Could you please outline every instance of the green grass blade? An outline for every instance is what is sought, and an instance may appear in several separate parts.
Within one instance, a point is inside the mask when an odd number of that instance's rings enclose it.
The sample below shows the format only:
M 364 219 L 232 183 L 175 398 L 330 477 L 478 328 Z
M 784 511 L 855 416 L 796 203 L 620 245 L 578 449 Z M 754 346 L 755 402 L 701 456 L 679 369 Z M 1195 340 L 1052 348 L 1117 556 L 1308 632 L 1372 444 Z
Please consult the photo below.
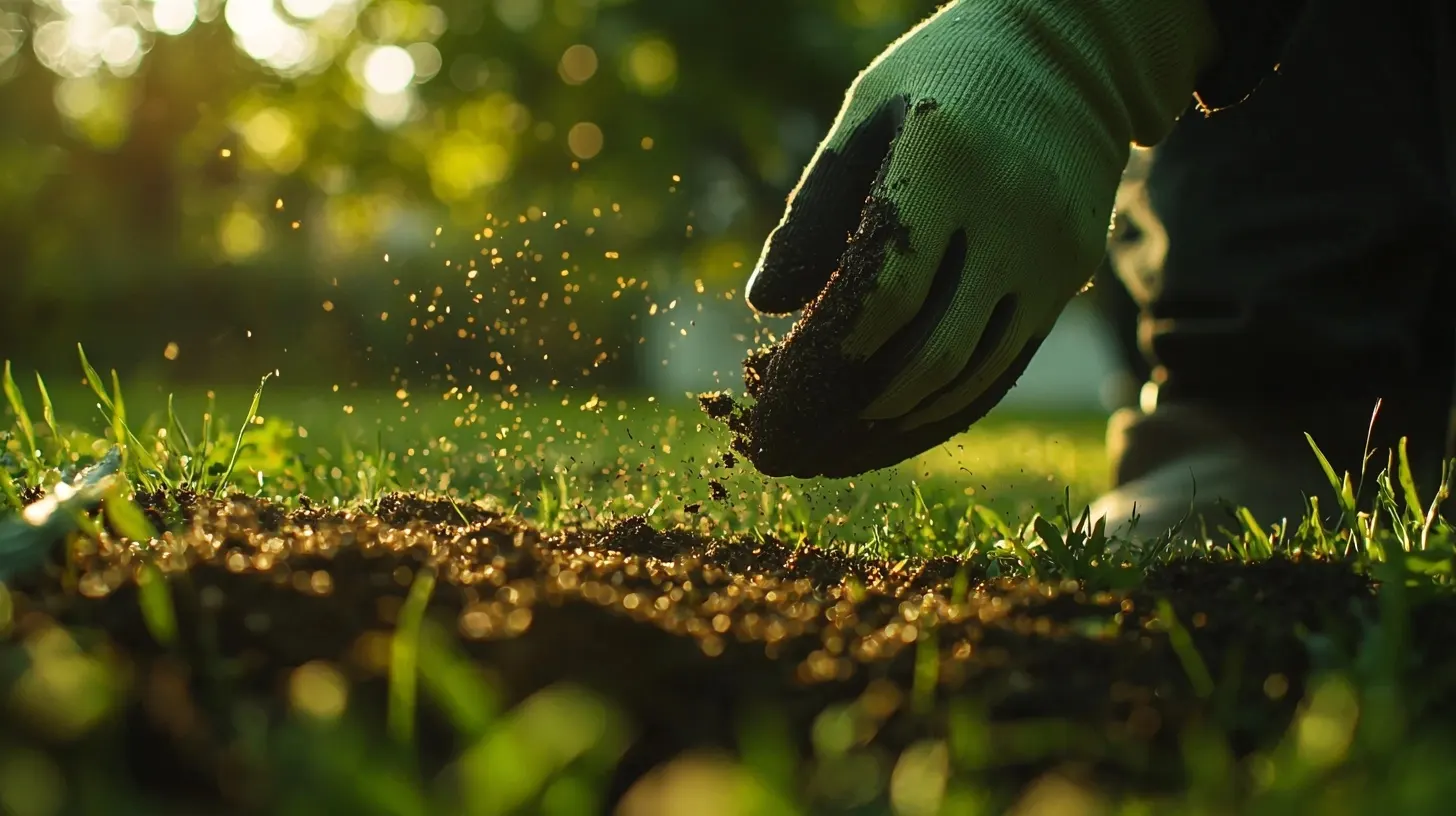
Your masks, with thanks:
M 0 467 L 0 494 L 5 500 L 8 507 L 18 512 L 23 509 L 23 504 L 18 491 L 9 473 L 2 467 Z
M 448 495 L 446 497 L 449 501 L 458 518 L 460 518 L 462 523 L 467 527 L 471 526 L 471 521 L 464 513 L 458 502 L 454 496 Z
M 1311 494 L 1308 498 L 1308 510 L 1305 521 L 1314 536 L 1318 552 L 1330 555 L 1336 555 L 1335 549 L 1329 541 L 1326 535 L 1319 506 L 1319 497 Z
M 1011 547 L 1021 562 L 1028 575 L 1033 578 L 1040 578 L 1034 555 L 1020 542 L 1013 538 L 1006 539 L 1006 541 Z
M 1449 460 L 1443 463 L 1440 483 L 1422 522 L 1419 549 L 1423 551 L 1429 549 L 1430 534 L 1440 516 L 1440 508 L 1450 496 L 1450 485 L 1452 478 L 1456 476 L 1456 460 Z
M 138 585 L 138 600 L 145 624 L 149 632 L 158 643 L 165 647 L 171 648 L 176 645 L 178 638 L 178 622 L 169 585 L 159 568 L 153 564 L 144 564 L 141 569 L 137 579 Z
M 125 407 L 122 401 L 119 380 L 115 370 L 112 371 L 112 379 L 115 392 L 115 399 L 109 394 L 100 376 L 89 361 L 82 345 L 78 343 L 78 351 L 88 385 L 99 399 L 104 412 L 109 414 L 108 418 L 115 436 L 115 442 L 123 448 L 124 452 L 136 458 L 139 469 L 158 470 L 155 461 L 147 454 L 143 445 L 128 429 L 125 420 Z M 142 479 L 149 487 L 153 487 L 151 477 L 142 473 Z
M 482 673 L 478 665 L 459 649 L 451 633 L 432 621 L 422 620 L 417 657 L 420 682 L 426 691 L 453 724 L 457 732 L 469 743 L 479 739 L 501 713 L 503 700 L 500 692 Z
M 112 402 L 99 375 L 88 359 L 81 344 L 77 344 L 79 354 L 86 380 L 105 408 L 109 411 L 113 410 Z
M 985 527 L 995 532 L 1005 539 L 1012 539 L 1014 535 L 1008 524 L 991 507 L 977 503 L 973 508 L 974 513 Z
M 1165 597 L 1157 600 L 1157 617 L 1166 629 L 1170 644 L 1190 681 L 1197 696 L 1201 699 L 1208 699 L 1214 691 L 1214 682 L 1205 662 L 1197 650 L 1190 635 L 1178 620 L 1170 602 Z
M 1240 506 L 1237 510 L 1237 517 L 1258 546 L 1258 550 L 1255 554 L 1258 559 L 1267 559 L 1273 555 L 1273 545 L 1267 533 L 1256 519 L 1248 508 Z
M 154 474 L 161 476 L 163 481 L 169 487 L 173 487 L 163 474 L 160 466 L 147 448 L 128 426 L 125 404 L 117 372 L 113 368 L 111 372 L 113 407 L 113 430 L 117 435 L 117 443 L 123 446 L 128 457 L 136 469 L 136 474 L 145 487 L 150 490 L 155 490 L 157 486 Z
M 551 529 L 555 523 L 555 494 L 542 480 L 543 484 L 538 492 L 538 526 L 543 529 Z
M 153 526 L 138 506 L 124 495 L 118 482 L 118 486 L 107 493 L 104 500 L 106 514 L 116 531 L 136 542 L 148 542 L 158 536 Z
M 207 393 L 207 406 L 204 414 L 201 438 L 202 452 L 199 464 L 199 472 L 205 474 L 205 465 L 211 455 L 213 446 L 212 427 L 216 410 L 216 404 L 215 393 L 210 390 Z
M 952 603 L 957 605 L 964 604 L 969 594 L 970 584 L 970 574 L 968 564 L 964 564 L 957 571 L 953 581 L 951 597 Z
M 1109 560 L 1109 542 L 1106 531 L 1106 516 L 1099 517 L 1095 523 L 1091 522 L 1090 507 L 1084 511 L 1081 523 L 1084 532 L 1090 529 L 1083 544 L 1084 553 L 1081 559 L 1082 563 L 1090 564 L 1095 561 L 1107 567 Z
M 1341 480 L 1334 470 L 1331 464 L 1321 450 L 1310 434 L 1306 432 L 1305 435 L 1307 441 L 1315 455 L 1329 483 L 1334 491 L 1338 494 L 1341 490 Z
M 412 584 L 407 597 L 399 612 L 396 632 L 392 640 L 386 720 L 388 733 L 403 746 L 413 744 L 417 696 L 417 671 L 420 643 L 420 632 L 426 609 L 435 584 L 435 575 L 431 569 L 421 569 Z
M 1402 437 L 1399 442 L 1398 449 L 1398 479 L 1400 483 L 1405 504 L 1405 512 L 1412 525 L 1419 526 L 1423 523 L 1422 512 L 1423 504 L 1420 500 L 1409 459 L 1407 447 L 1408 438 Z
M 384 481 L 386 477 L 386 462 L 387 452 L 384 434 L 384 430 L 381 428 L 376 431 L 376 461 L 370 496 L 371 503 L 376 502 L 384 491 Z
M 167 416 L 169 432 L 169 445 L 181 456 L 187 457 L 187 463 L 180 466 L 180 476 L 182 483 L 194 484 L 193 470 L 201 464 L 197 451 L 184 427 L 175 414 L 174 395 L 169 392 L 167 400 Z
M 939 646 L 938 629 L 933 626 L 921 626 L 921 633 L 917 640 L 911 694 L 913 710 L 922 715 L 930 713 L 934 706 L 936 689 L 939 683 L 941 664 L 941 655 Z
M 262 376 L 259 386 L 255 392 L 249 411 L 238 432 L 232 453 L 227 466 L 213 492 L 213 497 L 217 498 L 225 490 L 243 446 L 245 433 L 258 415 L 262 394 L 271 373 Z
M 1067 546 L 1061 533 L 1050 520 L 1038 514 L 1033 520 L 1033 529 L 1042 540 L 1054 563 L 1061 572 L 1063 577 L 1080 578 L 1077 574 L 1077 561 Z
M 1335 472 L 1331 464 L 1310 434 L 1306 432 L 1305 436 L 1307 441 L 1317 458 L 1321 467 L 1339 502 L 1346 522 L 1352 530 L 1356 528 L 1356 509 L 1348 478 L 1342 479 Z
M 43 378 L 40 373 L 36 372 L 37 386 L 41 397 L 43 418 L 55 440 L 58 456 L 65 456 L 69 454 L 70 450 L 69 442 L 59 428 L 53 403 Z
M 25 406 L 22 396 L 12 376 L 11 362 L 7 360 L 4 365 L 3 376 L 0 380 L 3 385 L 4 392 L 19 426 L 27 447 L 24 461 L 33 463 L 37 449 L 34 428 Z
M 13 627 L 15 609 L 14 602 L 8 590 L 4 584 L 0 582 L 0 637 L 5 637 L 9 635 Z
M 127 429 L 125 405 L 119 385 L 119 380 L 114 369 L 112 375 L 114 394 L 112 404 L 112 414 L 111 423 L 115 442 L 123 448 L 124 462 L 124 468 L 127 460 L 134 460 L 134 454 L 127 442 L 129 434 Z

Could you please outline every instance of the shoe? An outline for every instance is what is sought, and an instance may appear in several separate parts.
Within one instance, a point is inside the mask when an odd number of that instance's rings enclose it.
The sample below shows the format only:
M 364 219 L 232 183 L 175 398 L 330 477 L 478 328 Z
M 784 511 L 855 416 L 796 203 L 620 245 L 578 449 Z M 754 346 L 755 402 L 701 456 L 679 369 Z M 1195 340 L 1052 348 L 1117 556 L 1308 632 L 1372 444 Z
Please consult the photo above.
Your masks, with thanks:
M 1298 526 L 1309 511 L 1309 496 L 1318 496 L 1321 515 L 1331 522 L 1339 514 L 1335 496 L 1314 452 L 1297 423 L 1281 418 L 1274 422 L 1256 412 L 1241 415 L 1209 406 L 1168 404 L 1147 412 L 1134 408 L 1120 409 L 1109 420 L 1107 443 L 1114 488 L 1091 504 L 1091 519 L 1105 518 L 1108 536 L 1133 541 L 1154 539 L 1176 528 L 1175 537 L 1226 544 L 1243 532 L 1236 508 L 1246 508 L 1266 533 L 1273 524 Z M 1356 435 L 1363 441 L 1366 429 L 1353 427 L 1338 442 L 1342 451 Z M 1351 475 L 1359 473 L 1357 455 Z

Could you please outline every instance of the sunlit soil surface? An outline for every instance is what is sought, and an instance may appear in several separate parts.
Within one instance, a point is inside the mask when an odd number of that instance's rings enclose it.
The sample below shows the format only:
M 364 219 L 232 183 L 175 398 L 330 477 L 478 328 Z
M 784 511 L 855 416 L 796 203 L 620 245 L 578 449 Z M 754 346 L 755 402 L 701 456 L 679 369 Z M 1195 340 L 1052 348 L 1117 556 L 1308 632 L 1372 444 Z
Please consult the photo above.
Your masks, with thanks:
M 714 791 L 767 790 L 818 812 L 1000 812 L 1057 778 L 1086 795 L 1168 796 L 1173 806 L 1243 796 L 1242 785 L 1287 779 L 1296 798 L 1320 786 L 1309 765 L 1337 769 L 1385 732 L 1354 731 L 1356 720 L 1403 724 L 1327 672 L 1343 668 L 1372 689 L 1432 689 L 1410 699 L 1423 724 L 1450 722 L 1449 649 L 1456 617 L 1447 594 L 1374 592 L 1372 553 L 1425 534 L 1414 520 L 1354 551 L 1350 535 L 1236 556 L 1190 544 L 1122 550 L 1069 531 L 1080 508 L 1103 487 L 1102 418 L 993 415 L 952 441 L 896 468 L 849 480 L 767 480 L 728 452 L 727 440 L 687 393 L 678 400 L 566 392 L 553 401 L 486 402 L 460 395 L 268 389 L 255 416 L 215 408 L 248 403 L 249 396 L 181 394 L 168 421 L 161 393 L 130 392 L 125 473 L 139 506 L 61 547 L 24 535 L 39 556 L 1 591 L 0 779 L 34 766 L 52 774 L 25 776 L 34 790 L 107 790 L 107 801 L 174 801 L 186 812 L 256 811 L 280 800 L 340 812 L 424 813 L 423 796 L 450 812 L 515 812 L 550 801 L 557 812 L 599 812 L 600 803 L 679 796 L 678 805 L 622 813 L 688 812 L 699 795 L 673 788 L 706 773 Z M 113 449 L 106 415 L 37 442 L 47 465 L 10 463 L 50 486 Z M 1410 567 L 1441 579 L 1444 527 Z M 62 416 L 86 417 L 88 398 L 64 392 L 55 399 Z M 46 491 L 21 481 L 21 503 L 38 501 Z
M 816 754 L 832 796 L 856 796 L 852 768 L 832 760 L 870 749 L 890 757 L 917 741 L 960 729 L 989 790 L 1012 793 L 1047 768 L 1071 766 L 1093 774 L 1102 788 L 1155 791 L 1184 784 L 1178 739 L 1191 722 L 1233 710 L 1232 748 L 1239 755 L 1266 744 L 1286 727 L 1310 669 L 1299 631 L 1320 631 L 1337 640 L 1352 634 L 1374 601 L 1368 581 L 1337 564 L 1277 559 L 1259 564 L 1180 562 L 1157 568 L 1132 592 L 1091 592 L 1070 584 L 989 579 L 951 558 L 896 560 L 848 556 L 841 550 L 719 530 L 709 537 L 628 518 L 594 531 L 570 527 L 546 534 L 522 520 L 468 504 L 387 493 L 372 512 L 304 506 L 295 509 L 244 498 L 218 502 L 186 493 L 137 496 L 156 525 L 181 513 L 190 520 L 147 555 L 113 536 L 11 589 L 15 640 L 35 639 L 56 621 L 75 631 L 102 632 L 130 677 L 124 733 L 139 779 L 165 791 L 185 787 L 202 800 L 244 804 L 260 792 L 238 782 L 226 738 L 242 699 L 262 700 L 266 711 L 299 706 L 299 667 L 325 667 L 353 683 L 351 711 L 382 710 L 401 609 L 424 575 L 433 579 L 424 633 L 457 641 L 511 704 L 563 681 L 591 689 L 621 708 L 635 735 L 615 772 L 612 795 L 624 793 L 641 774 L 689 748 L 733 746 L 746 715 L 768 710 L 784 724 L 793 750 Z M 145 620 L 133 577 L 153 557 L 170 581 L 179 629 L 175 646 L 162 648 Z M 460 749 L 458 725 L 438 703 L 418 708 L 419 743 L 429 774 L 444 769 Z M 44 732 L 52 699 L 34 700 L 3 715 L 6 733 Z M 1199 663 L 1173 647 L 1169 626 L 1191 633 Z M 1244 677 L 1210 700 L 1205 683 Z

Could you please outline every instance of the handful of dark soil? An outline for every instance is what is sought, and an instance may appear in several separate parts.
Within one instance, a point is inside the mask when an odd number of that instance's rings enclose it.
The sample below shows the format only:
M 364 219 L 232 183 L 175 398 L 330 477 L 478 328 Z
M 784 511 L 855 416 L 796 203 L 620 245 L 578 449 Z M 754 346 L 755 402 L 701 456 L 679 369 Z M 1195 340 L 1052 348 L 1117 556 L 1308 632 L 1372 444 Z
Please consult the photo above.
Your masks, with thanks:
M 750 460 L 759 471 L 770 476 L 844 478 L 895 465 L 948 440 L 984 416 L 1013 386 L 1040 345 L 1040 339 L 1028 344 L 1006 372 L 978 399 L 944 420 L 906 429 L 899 420 L 876 421 L 860 418 L 863 411 L 879 396 L 929 336 L 950 300 L 949 294 L 957 284 L 965 252 L 948 254 L 919 315 L 867 360 L 851 360 L 839 351 L 854 326 L 888 251 L 910 252 L 908 230 L 900 224 L 893 205 L 871 197 L 859 225 L 829 282 L 780 342 L 753 351 L 744 361 L 747 401 L 740 402 L 720 391 L 699 396 L 706 414 L 727 424 L 733 434 L 732 447 Z M 994 345 L 999 332 L 994 317 L 982 345 Z M 1009 299 L 996 309 L 998 315 L 1015 307 Z M 979 364 L 974 352 L 967 371 Z

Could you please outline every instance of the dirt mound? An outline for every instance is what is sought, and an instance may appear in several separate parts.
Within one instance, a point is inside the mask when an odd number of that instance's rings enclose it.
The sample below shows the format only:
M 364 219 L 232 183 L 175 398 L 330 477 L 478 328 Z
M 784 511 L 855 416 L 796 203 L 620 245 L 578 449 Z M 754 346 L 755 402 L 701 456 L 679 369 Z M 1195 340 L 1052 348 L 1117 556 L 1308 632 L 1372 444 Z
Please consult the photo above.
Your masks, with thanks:
M 1241 713 L 1233 729 L 1241 751 L 1268 740 L 1287 724 L 1308 666 L 1297 628 L 1349 635 L 1372 598 L 1370 584 L 1337 563 L 1276 561 L 1250 566 L 1188 562 L 1167 566 L 1131 595 L 1089 592 L 1073 583 L 994 580 L 968 573 L 955 559 L 889 563 L 755 537 L 706 538 L 628 518 L 607 528 L 546 535 L 517 519 L 445 501 L 400 495 L 384 497 L 375 513 L 307 508 L 286 512 L 263 501 L 192 498 L 192 522 L 160 543 L 156 562 L 169 574 L 178 613 L 181 649 L 164 649 L 147 634 L 133 579 L 144 555 L 120 542 L 75 557 L 75 587 L 64 582 L 61 566 L 12 587 L 16 639 L 50 620 L 106 633 L 139 677 L 126 732 L 141 778 L 167 767 L 155 784 L 171 787 L 186 777 L 218 797 L 242 795 L 223 779 L 227 739 L 205 715 L 179 719 L 147 704 L 148 679 L 167 669 L 174 706 L 204 712 L 223 682 L 192 664 L 178 686 L 175 663 L 209 649 L 228 658 L 227 692 L 276 699 L 286 672 L 311 660 L 336 661 L 382 711 L 386 681 L 371 644 L 391 632 L 413 577 L 426 568 L 439 576 L 427 615 L 457 634 L 467 654 L 499 676 L 514 701 L 563 679 L 583 684 L 615 700 L 636 724 L 638 737 L 618 772 L 618 795 L 642 773 L 689 747 L 733 747 L 743 714 L 763 704 L 780 713 L 808 752 L 813 719 L 829 705 L 875 698 L 879 720 L 867 736 L 893 751 L 942 730 L 953 702 L 973 699 L 990 723 L 1063 720 L 1078 732 L 1050 756 L 995 752 L 987 783 L 1010 790 L 1049 764 L 1075 760 L 1098 770 L 1100 780 L 1148 789 L 1177 783 L 1181 770 L 1176 734 L 1184 722 L 1210 714 L 1156 619 L 1156 600 L 1167 597 L 1216 679 L 1233 669 L 1247 679 L 1228 703 Z M 423 704 L 419 726 L 426 767 L 440 767 L 461 748 L 442 713 Z M 27 725 L 0 713 L 0 730 L 21 734 Z M 1285 690 L 1271 700 L 1264 680 L 1276 675 Z M 162 496 L 150 496 L 148 510 L 165 516 Z

